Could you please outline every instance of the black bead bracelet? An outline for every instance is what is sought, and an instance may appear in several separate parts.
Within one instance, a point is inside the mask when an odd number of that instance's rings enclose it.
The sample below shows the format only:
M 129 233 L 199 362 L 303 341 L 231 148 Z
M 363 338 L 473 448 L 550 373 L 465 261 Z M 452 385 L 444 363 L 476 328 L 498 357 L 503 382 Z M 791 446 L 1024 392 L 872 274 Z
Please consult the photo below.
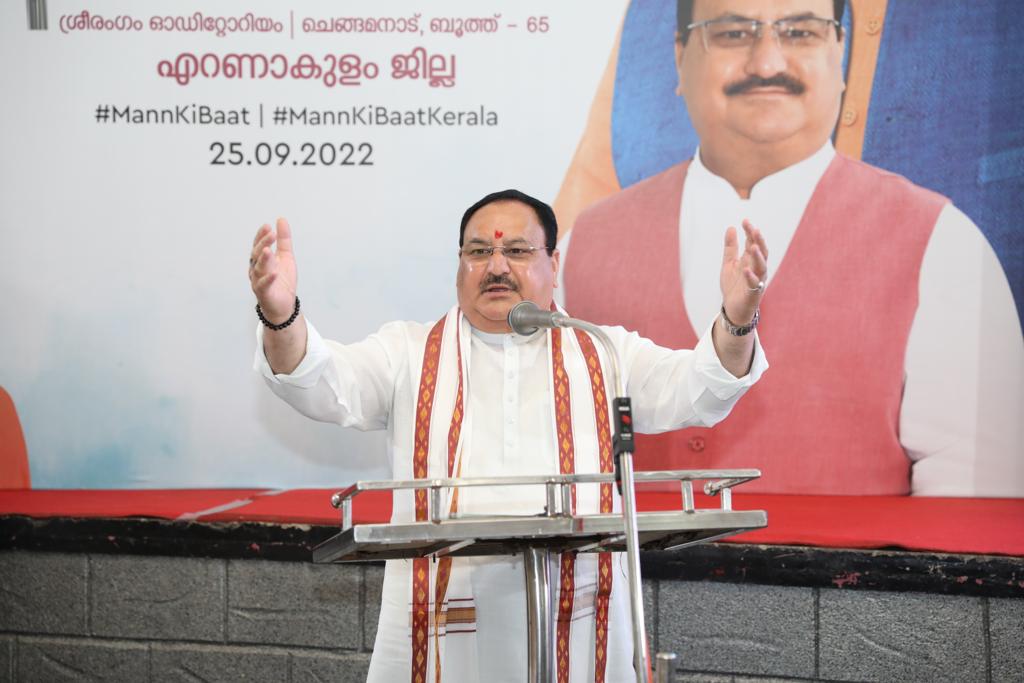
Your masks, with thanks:
M 298 317 L 300 310 L 300 300 L 296 295 L 294 311 L 288 319 L 282 323 L 278 324 L 274 324 L 268 321 L 264 315 L 258 303 L 256 305 L 255 309 L 257 313 L 259 320 L 269 329 L 277 331 L 284 329 L 291 325 Z

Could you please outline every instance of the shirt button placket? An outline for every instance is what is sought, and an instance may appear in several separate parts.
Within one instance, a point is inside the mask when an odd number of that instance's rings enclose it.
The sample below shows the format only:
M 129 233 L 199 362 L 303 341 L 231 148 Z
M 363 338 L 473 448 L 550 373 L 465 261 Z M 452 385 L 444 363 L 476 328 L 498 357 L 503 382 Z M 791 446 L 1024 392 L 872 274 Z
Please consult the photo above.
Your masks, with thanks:
M 514 462 L 518 445 L 518 432 L 517 428 L 519 381 L 519 356 L 518 349 L 510 335 L 505 337 L 504 344 L 504 367 L 505 371 L 503 413 L 505 419 L 504 430 L 503 458 L 506 463 Z

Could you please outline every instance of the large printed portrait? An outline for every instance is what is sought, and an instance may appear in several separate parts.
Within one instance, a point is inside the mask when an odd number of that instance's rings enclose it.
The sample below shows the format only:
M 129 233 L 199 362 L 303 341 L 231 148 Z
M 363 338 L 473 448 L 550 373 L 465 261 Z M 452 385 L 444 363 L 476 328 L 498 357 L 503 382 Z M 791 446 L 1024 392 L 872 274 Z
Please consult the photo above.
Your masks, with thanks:
M 1010 2 L 926 3 L 886 0 L 745 2 L 630 2 L 581 141 L 555 204 L 561 222 L 566 305 L 575 316 L 624 324 L 667 346 L 690 346 L 719 312 L 717 273 L 724 229 L 749 218 L 766 233 L 771 274 L 758 330 L 772 367 L 727 420 L 713 429 L 695 428 L 638 441 L 637 468 L 760 466 L 764 477 L 750 486 L 772 493 L 1024 496 L 1024 338 L 1024 251 L 1020 210 L 1024 168 L 1024 68 L 1015 56 L 1024 37 L 1024 19 Z M 803 150 L 787 156 L 786 146 L 802 138 Z

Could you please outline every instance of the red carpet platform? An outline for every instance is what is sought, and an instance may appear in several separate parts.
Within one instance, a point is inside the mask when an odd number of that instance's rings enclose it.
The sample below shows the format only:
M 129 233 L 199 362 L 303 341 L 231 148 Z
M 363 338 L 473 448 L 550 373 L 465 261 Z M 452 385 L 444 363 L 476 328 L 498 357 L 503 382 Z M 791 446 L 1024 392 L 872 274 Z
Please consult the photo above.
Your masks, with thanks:
M 769 527 L 730 540 L 739 544 L 796 545 L 829 548 L 867 549 L 894 548 L 917 551 L 1024 557 L 1024 499 L 988 499 L 760 495 L 735 493 L 732 500 L 734 509 L 762 509 L 768 511 Z M 302 489 L 281 491 L 262 489 L 192 489 L 188 490 L 0 490 L 0 516 L 21 516 L 33 518 L 146 518 L 208 522 L 259 522 L 331 526 L 339 524 L 339 513 L 330 506 L 330 495 L 338 489 Z M 367 492 L 357 497 L 354 507 L 354 523 L 384 522 L 391 516 L 391 497 L 385 492 Z M 679 508 L 679 495 L 661 492 L 644 492 L 639 495 L 640 510 Z M 697 496 L 697 507 L 718 507 L 718 499 Z

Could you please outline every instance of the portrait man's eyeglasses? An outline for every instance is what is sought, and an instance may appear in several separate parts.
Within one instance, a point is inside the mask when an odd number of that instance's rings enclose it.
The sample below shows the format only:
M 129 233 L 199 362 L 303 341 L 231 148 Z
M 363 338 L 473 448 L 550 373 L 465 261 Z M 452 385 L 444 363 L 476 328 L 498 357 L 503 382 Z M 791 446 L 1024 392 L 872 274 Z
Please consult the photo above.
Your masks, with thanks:
M 761 38 L 766 26 L 770 26 L 774 38 L 781 49 L 788 50 L 811 50 L 822 47 L 831 39 L 833 30 L 837 40 L 842 36 L 841 24 L 836 20 L 820 17 L 809 16 L 807 17 L 785 18 L 771 22 L 735 17 L 724 17 L 692 23 L 686 27 L 689 32 L 699 29 L 706 52 L 714 52 L 751 49 Z

